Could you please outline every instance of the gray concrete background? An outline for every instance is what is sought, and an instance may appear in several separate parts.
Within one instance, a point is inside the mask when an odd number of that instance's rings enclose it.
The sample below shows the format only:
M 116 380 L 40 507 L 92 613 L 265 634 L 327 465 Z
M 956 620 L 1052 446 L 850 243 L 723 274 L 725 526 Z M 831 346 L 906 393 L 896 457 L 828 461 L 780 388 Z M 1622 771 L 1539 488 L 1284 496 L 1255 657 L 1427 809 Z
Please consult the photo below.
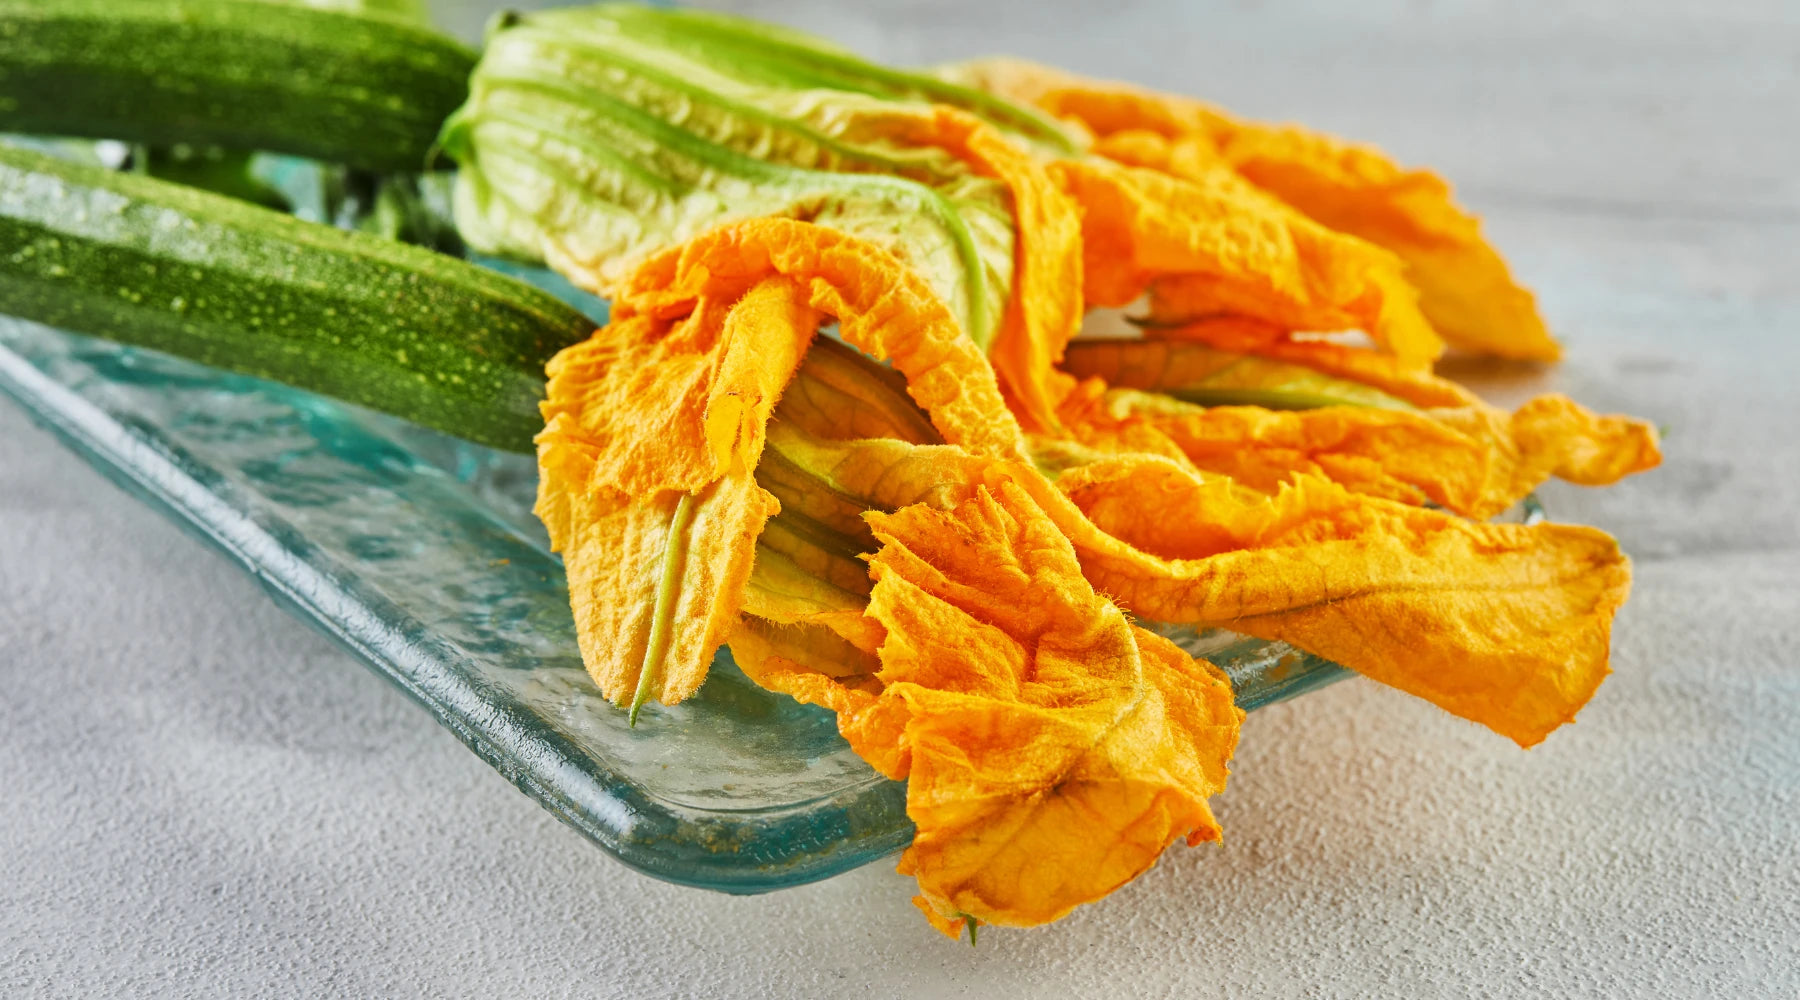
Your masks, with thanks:
M 385 684 L 271 605 L 242 574 L 124 496 L 6 405 L 0 405 L 0 996 L 1190 997 L 1532 996 L 1791 997 L 1800 994 L 1800 177 L 1800 7 L 1790 3 L 1149 3 L 1102 4 L 750 4 L 745 8 L 901 62 L 1003 50 L 1210 97 L 1246 114 L 1301 120 L 1371 141 L 1448 173 L 1540 296 L 1571 360 L 1548 375 L 1483 375 L 1480 385 L 1503 399 L 1551 388 L 1669 425 L 1668 465 L 1609 491 L 1548 490 L 1556 515 L 1610 528 L 1637 560 L 1636 593 L 1617 623 L 1613 677 L 1577 723 L 1532 753 L 1360 679 L 1251 716 L 1220 812 L 1225 845 L 1174 851 L 1134 885 L 1048 929 L 987 933 L 974 951 L 932 933 L 909 904 L 910 884 L 881 865 L 772 897 L 730 898 L 667 886 L 629 872 L 552 820 Z M 482 18 L 465 2 L 450 17 L 471 33 Z

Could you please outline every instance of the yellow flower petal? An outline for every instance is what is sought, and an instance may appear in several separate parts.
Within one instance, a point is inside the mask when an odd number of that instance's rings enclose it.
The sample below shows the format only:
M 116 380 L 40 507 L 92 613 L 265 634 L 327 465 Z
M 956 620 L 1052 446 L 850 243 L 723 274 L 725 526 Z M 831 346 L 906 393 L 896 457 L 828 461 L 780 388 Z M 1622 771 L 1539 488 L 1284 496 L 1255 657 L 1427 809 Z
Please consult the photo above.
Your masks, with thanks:
M 1377 149 L 1289 125 L 1273 126 L 1241 121 L 1204 102 L 1114 82 L 1099 81 L 1016 60 L 986 60 L 951 68 L 946 74 L 1082 125 L 1102 146 L 1121 133 L 1147 133 L 1172 143 L 1201 142 L 1240 176 L 1324 226 L 1390 250 L 1406 263 L 1406 279 L 1418 289 L 1420 310 L 1446 342 L 1465 350 L 1517 359 L 1554 360 L 1561 354 L 1538 313 L 1533 296 L 1515 282 L 1501 257 L 1482 237 L 1478 220 L 1454 203 L 1448 185 L 1430 171 L 1402 169 Z M 1178 158 L 1161 166 L 1177 175 L 1190 176 L 1190 168 Z
M 1004 482 L 993 493 L 982 487 L 949 512 L 918 506 L 870 518 L 883 547 L 874 559 L 870 614 L 885 630 L 876 686 L 857 674 L 835 676 L 812 655 L 817 642 L 753 623 L 733 642 L 747 672 L 760 682 L 839 711 L 841 728 L 857 752 L 893 777 L 908 777 L 908 813 L 919 829 L 900 869 L 915 875 L 930 909 L 1018 927 L 1048 922 L 1111 891 L 1146 869 L 1172 840 L 1217 840 L 1219 830 L 1204 800 L 1223 788 L 1242 713 L 1233 706 L 1224 675 L 1128 620 L 1084 581 L 1068 540 L 1023 491 Z
M 1213 385 L 1221 372 L 1273 363 L 1363 384 L 1391 401 L 1407 401 L 1420 408 L 1412 413 L 1383 408 L 1317 410 L 1256 416 L 1240 410 L 1214 408 L 1197 415 L 1175 402 L 1152 397 L 1126 397 L 1139 404 L 1109 425 L 1104 411 L 1090 403 L 1083 417 L 1068 417 L 1092 435 L 1122 433 L 1119 425 L 1135 420 L 1167 435 L 1198 468 L 1239 476 L 1251 485 L 1265 485 L 1291 474 L 1320 473 L 1361 492 L 1405 500 L 1408 485 L 1436 503 L 1472 517 L 1487 518 L 1508 509 L 1553 475 L 1584 485 L 1606 485 L 1661 463 L 1657 433 L 1649 423 L 1624 416 L 1597 416 L 1559 394 L 1536 397 L 1511 414 L 1487 404 L 1462 387 L 1426 373 L 1405 370 L 1375 354 L 1321 343 L 1275 343 L 1206 323 L 1198 333 L 1206 343 L 1159 341 L 1080 343 L 1070 349 L 1067 365 L 1076 375 L 1103 376 L 1132 389 L 1179 393 L 1188 385 Z M 1349 401 L 1353 394 L 1336 385 L 1325 389 Z M 1162 336 L 1186 337 L 1190 330 L 1159 330 Z M 1305 382 L 1286 372 L 1280 376 L 1305 387 Z M 1317 453 L 1309 459 L 1293 449 Z
M 1327 481 L 1301 476 L 1272 497 L 1249 498 L 1197 482 L 1170 464 L 1137 463 L 1113 478 L 1069 483 L 1071 499 L 1093 522 L 1095 533 L 1076 542 L 1088 578 L 1137 614 L 1160 620 L 1215 625 L 1263 638 L 1284 640 L 1483 724 L 1528 747 L 1573 718 L 1607 673 L 1611 621 L 1629 590 L 1629 564 L 1608 534 L 1585 526 L 1473 523 L 1447 514 L 1356 496 Z
M 671 525 L 681 492 L 670 490 L 639 498 L 609 492 L 568 497 L 571 531 L 551 536 L 564 560 L 580 648 L 585 666 L 604 696 L 623 705 L 638 688 L 651 634 L 660 580 L 658 569 L 672 538 Z M 752 566 L 755 539 L 777 504 L 746 474 L 731 474 L 699 490 L 692 524 L 685 533 L 685 557 L 676 568 L 678 594 L 671 616 L 673 628 L 650 693 L 670 705 L 698 690 L 715 651 L 730 633 Z M 542 488 L 549 493 L 562 487 L 546 478 Z
M 1228 476 L 1244 485 L 1269 493 L 1298 476 L 1320 475 L 1359 493 L 1416 504 L 1427 500 L 1463 513 L 1480 507 L 1489 476 L 1490 448 L 1423 413 L 1338 405 L 1310 410 L 1278 411 L 1246 406 L 1201 407 L 1154 393 L 1120 390 L 1101 393 L 1097 379 L 1065 403 L 1065 420 L 1084 441 L 1118 440 L 1133 425 L 1163 435 L 1195 469 Z
M 762 427 L 820 319 L 798 300 L 798 285 L 778 277 L 759 282 L 727 310 L 710 298 L 677 322 L 629 316 L 560 353 L 550 364 L 545 430 L 538 437 L 540 480 L 537 513 L 549 531 L 552 547 L 563 554 L 584 663 L 605 696 L 620 703 L 640 689 L 670 704 L 697 690 L 714 652 L 734 625 L 758 534 L 779 505 L 752 477 L 762 446 Z M 655 642 L 659 593 L 675 598 L 661 609 L 667 648 Z M 691 521 L 676 518 L 683 496 L 692 496 Z
M 789 276 L 803 288 L 806 306 L 837 319 L 843 339 L 877 358 L 891 361 L 906 376 L 909 395 L 926 411 L 945 438 L 981 453 L 1023 455 L 1023 435 L 1000 395 L 993 370 L 941 300 L 889 252 L 836 231 L 788 219 L 754 219 L 717 229 L 650 259 L 634 276 L 615 306 L 615 316 L 685 316 L 706 299 L 733 300 L 754 284 L 775 275 Z
M 1530 745 L 1573 717 L 1606 675 L 1611 623 L 1629 588 L 1629 564 L 1606 533 L 1579 526 L 1474 523 L 1450 514 L 1357 495 L 1318 477 L 1298 476 L 1271 496 L 1247 490 L 1227 479 L 1204 480 L 1176 462 L 1138 454 L 1097 461 L 1062 472 L 1053 487 L 1035 469 L 967 453 L 952 446 L 916 446 L 894 441 L 814 443 L 810 467 L 830 469 L 834 489 L 865 496 L 873 507 L 896 508 L 922 502 L 941 509 L 964 503 L 979 488 L 1011 483 L 1028 494 L 1072 544 L 1086 580 L 1134 613 L 1155 620 L 1221 627 L 1269 639 L 1283 639 Z
M 1320 227 L 1248 184 L 1221 162 L 1194 176 L 1177 176 L 1160 169 L 1093 159 L 1053 163 L 1051 171 L 1083 208 L 1083 253 L 1089 303 L 1122 307 L 1150 288 L 1154 319 L 1172 324 L 1216 313 L 1238 314 L 1296 330 L 1365 330 L 1403 361 L 1420 366 L 1434 359 L 1443 347 L 1417 310 L 1412 291 L 1401 278 L 1399 261 L 1383 249 Z

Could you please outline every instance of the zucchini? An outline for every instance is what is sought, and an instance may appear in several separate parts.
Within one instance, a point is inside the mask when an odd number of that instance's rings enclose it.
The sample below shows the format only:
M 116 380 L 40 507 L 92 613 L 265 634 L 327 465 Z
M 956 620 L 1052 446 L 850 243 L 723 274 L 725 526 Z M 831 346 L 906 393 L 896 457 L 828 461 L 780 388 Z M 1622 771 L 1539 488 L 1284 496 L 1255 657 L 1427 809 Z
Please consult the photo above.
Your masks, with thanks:
M 525 451 L 542 425 L 537 406 L 544 389 L 544 364 L 556 351 L 591 334 L 594 323 L 555 297 L 498 273 L 429 250 L 311 223 L 232 199 L 143 176 L 112 172 L 15 148 L 0 147 L 0 312 L 83 333 L 154 349 L 344 399 L 487 445 Z
M 426 163 L 440 125 L 464 100 L 475 54 L 454 39 L 403 18 L 247 0 L 0 0 L 0 131 L 105 138 L 163 146 L 182 144 L 280 152 L 380 171 L 419 171 Z

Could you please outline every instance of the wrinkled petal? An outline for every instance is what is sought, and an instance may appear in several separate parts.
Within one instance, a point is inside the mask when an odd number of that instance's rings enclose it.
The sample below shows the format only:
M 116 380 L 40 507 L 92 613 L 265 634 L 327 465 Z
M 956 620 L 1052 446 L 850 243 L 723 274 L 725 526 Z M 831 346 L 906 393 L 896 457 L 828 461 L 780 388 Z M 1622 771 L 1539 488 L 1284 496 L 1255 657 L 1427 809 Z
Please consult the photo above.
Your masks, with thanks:
M 1147 130 L 1168 137 L 1197 133 L 1207 134 L 1230 125 L 1230 119 L 1221 111 L 1197 100 L 1172 96 L 1125 83 L 1095 80 L 1038 63 L 1010 57 L 989 57 L 943 66 L 936 69 L 939 76 L 1032 106 L 1083 130 L 1091 137 L 1103 137 L 1126 130 Z
M 1018 246 L 1012 295 L 988 357 L 1023 416 L 1041 429 L 1055 429 L 1057 405 L 1071 384 L 1055 370 L 1065 346 L 1079 330 L 1084 311 L 1080 213 L 1075 201 L 1058 188 L 1044 167 L 1026 151 L 1007 142 L 991 128 L 977 128 L 966 132 L 966 157 L 1006 183 L 1012 195 Z
M 920 881 L 919 905 L 946 934 L 959 934 L 965 920 L 1024 926 L 1050 921 L 1139 875 L 1177 837 L 1197 843 L 1220 835 L 1205 799 L 1223 788 L 1241 720 L 1223 673 L 1134 625 L 1084 580 L 1068 539 L 1022 489 L 1003 481 L 944 512 L 921 504 L 869 519 L 883 547 L 872 561 L 870 613 L 884 631 L 877 677 L 840 665 L 841 641 L 820 630 L 798 631 L 751 620 L 732 638 L 734 655 L 756 682 L 838 712 L 840 729 L 857 752 L 889 777 L 908 779 L 908 815 L 919 829 L 900 866 Z
M 1299 462 L 1291 467 L 1296 474 L 1315 470 L 1364 493 L 1407 499 L 1384 481 L 1415 485 L 1434 502 L 1472 517 L 1487 518 L 1511 507 L 1553 475 L 1584 485 L 1605 485 L 1660 464 L 1659 436 L 1649 423 L 1624 416 L 1596 416 L 1560 394 L 1536 397 L 1511 414 L 1485 403 L 1464 388 L 1426 373 L 1403 371 L 1367 352 L 1318 343 L 1271 344 L 1251 336 L 1234 339 L 1226 330 L 1208 330 L 1205 343 L 1162 341 L 1104 341 L 1073 344 L 1066 363 L 1075 374 L 1104 376 L 1120 386 L 1180 396 L 1195 386 L 1201 399 L 1236 372 L 1238 384 L 1300 388 L 1292 399 L 1356 402 L 1355 385 L 1381 394 L 1370 407 L 1325 417 L 1294 414 L 1255 419 L 1274 429 L 1291 424 L 1291 431 L 1274 431 L 1280 440 L 1338 441 L 1334 458 L 1310 470 Z M 1136 408 L 1159 430 L 1178 442 L 1197 467 L 1241 476 L 1253 483 L 1267 481 L 1274 467 L 1259 469 L 1264 460 L 1254 451 L 1211 458 L 1194 447 L 1193 429 L 1210 432 L 1215 445 L 1224 446 L 1226 429 L 1238 423 L 1211 409 L 1196 417 L 1174 402 L 1157 403 L 1152 396 Z M 1393 404 L 1421 407 L 1413 413 L 1393 411 Z M 1306 370 L 1332 381 L 1324 383 L 1303 378 Z M 1300 436 L 1308 425 L 1326 437 Z M 1160 331 L 1179 336 L 1187 331 Z
M 1489 524 L 1355 495 L 1321 479 L 1299 478 L 1272 497 L 1248 499 L 1208 488 L 1170 466 L 1142 463 L 1116 478 L 1073 485 L 1069 496 L 1098 529 L 1089 546 L 1077 542 L 1089 579 L 1136 613 L 1159 620 L 1215 625 L 1262 638 L 1283 640 L 1427 700 L 1529 746 L 1574 717 L 1607 674 L 1611 621 L 1629 591 L 1629 564 L 1609 535 L 1584 526 Z
M 883 699 L 902 701 L 909 711 L 903 739 L 910 749 L 908 812 L 919 830 L 901 863 L 937 910 L 971 915 L 987 923 L 1031 925 L 1050 921 L 1136 877 L 1175 839 L 1216 840 L 1218 827 L 1204 801 L 1223 788 L 1240 718 L 1222 673 L 1198 663 L 1167 641 L 1136 628 L 1085 582 L 1068 541 L 1023 492 L 1004 483 L 997 492 L 980 491 L 947 513 L 920 506 L 870 518 L 883 547 L 871 564 L 877 581 L 870 608 L 888 632 L 881 650 Z
M 1070 383 L 1055 370 L 1064 346 L 1078 332 L 1083 314 L 1080 208 L 1057 184 L 1030 148 L 1010 141 L 1006 134 L 970 114 L 940 105 L 924 112 L 897 107 L 880 116 L 864 116 L 859 123 L 866 130 L 876 125 L 884 139 L 912 147 L 935 146 L 952 154 L 979 174 L 1003 182 L 1010 196 L 1016 248 L 1010 296 L 988 356 L 1022 418 L 1041 430 L 1055 427 L 1057 405 Z
M 818 314 L 798 301 L 798 286 L 780 277 L 756 283 L 729 309 L 707 299 L 677 321 L 628 316 L 560 353 L 550 364 L 545 430 L 538 437 L 540 479 L 537 512 L 549 532 L 553 549 L 563 554 L 584 663 L 605 696 L 620 703 L 636 691 L 647 666 L 651 695 L 672 704 L 698 689 L 715 650 L 732 628 L 763 522 L 779 508 L 773 496 L 757 486 L 752 472 L 761 454 L 764 424 L 819 322 Z M 659 592 L 674 586 L 667 651 L 650 645 Z M 695 497 L 691 522 L 685 525 L 675 516 L 683 494 Z M 667 564 L 662 555 L 672 544 L 683 558 Z
M 567 566 L 584 661 L 606 697 L 621 701 L 643 681 L 657 698 L 671 704 L 696 690 L 716 649 L 736 620 L 762 524 L 779 506 L 753 479 L 770 414 L 826 313 L 838 319 L 843 337 L 893 361 L 907 377 L 908 390 L 946 436 L 979 451 L 1023 455 L 1023 436 L 1000 396 L 992 370 L 932 291 L 887 252 L 829 229 L 768 218 L 721 229 L 652 259 L 632 277 L 629 292 L 615 304 L 615 323 L 554 359 L 539 449 L 540 483 L 538 510 Z M 657 595 L 678 585 L 667 651 L 651 643 Z M 674 515 L 682 493 L 699 498 L 691 532 L 682 532 Z M 655 545 L 685 545 L 684 558 L 662 567 Z
M 623 317 L 584 342 L 561 351 L 547 366 L 551 386 L 542 408 L 547 426 L 537 441 L 555 450 L 548 460 L 558 472 L 580 473 L 583 486 L 639 495 L 666 488 L 693 492 L 729 472 L 752 469 L 760 453 L 762 429 L 818 325 L 819 315 L 797 302 L 798 286 L 778 278 L 760 284 L 727 307 L 718 298 L 699 302 L 690 313 L 673 322 L 642 316 Z
M 946 439 L 983 453 L 1023 455 L 1021 428 L 1003 403 L 992 368 L 937 295 L 897 259 L 878 247 L 828 229 L 786 219 L 757 219 L 717 229 L 650 259 L 615 304 L 616 314 L 685 315 L 706 297 L 729 301 L 753 284 L 775 275 L 789 276 L 805 289 L 807 306 L 836 318 L 842 339 L 879 359 L 890 360 L 906 376 L 908 390 Z
M 1498 511 L 1506 508 L 1553 476 L 1584 486 L 1604 486 L 1661 464 L 1659 433 L 1648 422 L 1620 415 L 1596 415 L 1562 395 L 1552 394 L 1534 398 L 1512 413 L 1485 405 L 1427 410 L 1432 418 L 1488 444 L 1495 458 L 1480 510 Z
M 1407 363 L 1426 364 L 1441 352 L 1441 344 L 1417 310 L 1412 293 L 1401 278 L 1399 261 L 1383 249 L 1320 227 L 1245 182 L 1222 163 L 1198 176 L 1180 177 L 1156 169 L 1093 159 L 1053 163 L 1051 171 L 1083 207 L 1083 263 L 1089 303 L 1123 307 L 1150 287 L 1154 315 L 1159 321 L 1178 322 L 1216 313 L 1241 315 L 1294 329 L 1329 331 L 1362 328 Z
M 1388 249 L 1406 263 L 1406 279 L 1418 289 L 1422 314 L 1445 340 L 1464 350 L 1518 359 L 1555 361 L 1561 351 L 1546 329 L 1532 295 L 1513 279 L 1504 261 L 1482 235 L 1478 219 L 1454 203 L 1449 186 L 1432 172 L 1402 168 L 1376 149 L 1290 125 L 1271 126 L 1237 120 L 1204 102 L 1118 83 L 1093 80 L 1017 60 L 994 59 L 948 68 L 944 74 L 1082 125 L 1104 145 L 1111 136 L 1142 131 L 1171 142 L 1203 141 L 1240 176 L 1326 227 Z M 1185 166 L 1177 160 L 1164 168 L 1183 174 Z
M 822 627 L 778 624 L 747 617 L 729 640 L 734 658 L 746 675 L 766 689 L 787 694 L 802 703 L 818 705 L 836 713 L 840 731 L 862 759 L 883 775 L 898 780 L 905 778 L 911 758 L 903 736 L 910 713 L 904 701 L 880 698 L 879 662 L 874 653 L 863 650 Z
M 1233 707 L 1224 675 L 1128 622 L 1083 580 L 1068 541 L 1020 489 L 1004 484 L 945 513 L 918 506 L 872 520 L 884 547 L 873 562 L 877 583 L 870 608 L 889 630 L 882 650 L 884 697 L 903 700 L 911 711 L 904 736 L 911 749 L 908 810 L 919 830 L 900 867 L 918 878 L 924 903 L 940 914 L 968 915 L 987 923 L 1029 925 L 1050 921 L 1136 877 L 1175 839 L 1216 840 L 1219 830 L 1204 800 L 1223 788 L 1242 713 Z
M 1523 360 L 1554 361 L 1562 354 L 1539 313 L 1534 296 L 1515 281 L 1501 256 L 1483 237 L 1478 219 L 1454 203 L 1449 185 L 1431 171 L 1402 169 L 1378 150 L 1293 126 L 1240 125 L 1220 140 L 1220 153 L 1248 180 L 1326 226 L 1389 249 L 1405 261 L 1407 279 L 1418 289 L 1420 308 L 1446 342 L 1467 351 Z
M 1139 424 L 1167 438 L 1196 469 L 1228 476 L 1244 485 L 1269 493 L 1298 476 L 1320 475 L 1359 493 L 1411 503 L 1430 501 L 1459 512 L 1475 511 L 1484 501 L 1483 489 L 1489 478 L 1490 448 L 1423 413 L 1349 406 L 1279 411 L 1249 406 L 1197 406 L 1162 395 L 1131 390 L 1117 390 L 1070 398 L 1067 422 L 1100 439 L 1116 438 L 1126 425 Z
M 658 572 L 665 549 L 671 542 L 671 525 L 681 492 L 663 491 L 645 499 L 604 492 L 569 499 L 571 531 L 552 539 L 563 558 L 583 663 L 604 696 L 616 703 L 624 704 L 637 688 L 651 632 L 660 579 Z M 715 651 L 730 633 L 752 566 L 755 539 L 778 505 L 745 474 L 732 474 L 701 489 L 693 521 L 686 533 L 686 557 L 677 568 L 680 595 L 673 609 L 673 629 L 652 696 L 671 705 L 698 690 Z M 561 488 L 546 477 L 542 488 L 549 492 Z
M 1530 745 L 1575 716 L 1607 672 L 1611 622 L 1629 587 L 1629 564 L 1608 534 L 1584 526 L 1474 523 L 1446 513 L 1357 495 L 1319 477 L 1299 476 L 1270 496 L 1247 490 L 1227 479 L 1203 480 L 1173 461 L 1138 454 L 1100 461 L 1061 473 L 1054 487 L 1032 468 L 969 454 L 955 447 L 870 441 L 814 444 L 813 467 L 831 469 L 835 489 L 866 495 L 873 507 L 896 508 L 920 501 L 942 509 L 966 501 L 979 485 L 1013 484 L 1030 495 L 1073 546 L 1087 580 L 1137 615 L 1161 621 L 1212 626 L 1292 643 Z
M 1550 447 L 1537 442 L 1553 442 L 1557 448 L 1553 472 L 1557 477 L 1582 486 L 1608 485 L 1628 475 L 1660 465 L 1660 436 L 1653 423 L 1622 415 L 1597 416 L 1563 395 L 1537 396 L 1512 414 L 1512 435 L 1520 450 L 1526 454 L 1550 452 Z

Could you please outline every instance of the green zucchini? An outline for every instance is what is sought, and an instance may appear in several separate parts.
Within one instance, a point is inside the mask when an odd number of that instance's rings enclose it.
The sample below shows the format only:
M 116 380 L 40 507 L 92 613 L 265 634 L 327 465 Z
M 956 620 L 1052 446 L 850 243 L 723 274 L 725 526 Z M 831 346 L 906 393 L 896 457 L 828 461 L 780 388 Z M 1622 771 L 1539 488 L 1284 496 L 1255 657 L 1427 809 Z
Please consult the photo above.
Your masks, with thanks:
M 525 451 L 542 425 L 537 406 L 544 390 L 544 365 L 554 352 L 591 334 L 594 323 L 555 297 L 498 273 L 428 250 L 308 222 L 204 191 L 0 146 L 0 312 L 83 333 L 146 347 L 341 398 L 484 444 Z
M 380 171 L 422 170 L 441 124 L 465 98 L 475 55 L 454 39 L 400 17 L 245 0 L 0 0 L 0 131 L 115 139 L 159 146 L 182 144 L 280 152 Z

